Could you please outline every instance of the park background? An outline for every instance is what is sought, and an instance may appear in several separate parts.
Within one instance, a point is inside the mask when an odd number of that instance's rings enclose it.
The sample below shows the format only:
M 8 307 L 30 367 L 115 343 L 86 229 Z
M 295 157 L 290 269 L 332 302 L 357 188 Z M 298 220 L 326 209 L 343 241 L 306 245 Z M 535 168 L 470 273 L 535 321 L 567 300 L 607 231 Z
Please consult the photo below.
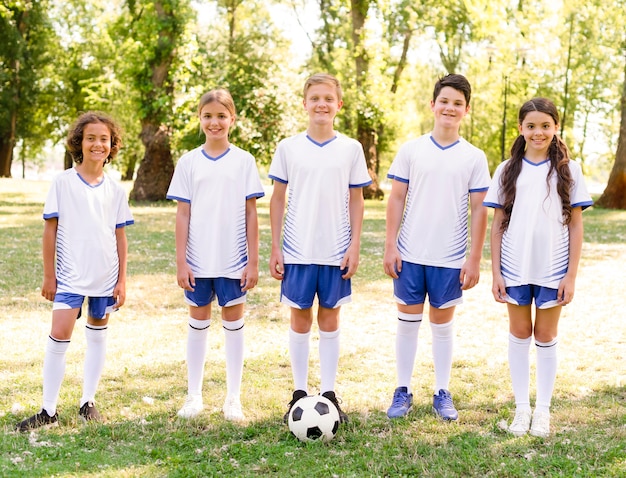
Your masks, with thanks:
M 433 127 L 429 103 L 434 81 L 447 72 L 464 73 L 473 84 L 472 111 L 464 121 L 462 135 L 486 151 L 492 171 L 505 156 L 517 132 L 516 111 L 524 101 L 537 94 L 553 99 L 562 115 L 562 133 L 598 201 L 616 171 L 624 171 L 625 111 L 626 9 L 623 1 L 400 1 L 185 1 L 2 0 L 0 8 L 0 177 L 0 298 L 0 427 L 0 476 L 434 476 L 623 476 L 626 472 L 624 280 L 626 276 L 626 211 L 594 207 L 585 212 L 585 241 L 574 303 L 564 310 L 560 331 L 560 364 L 553 410 L 553 434 L 549 439 L 512 438 L 500 428 L 515 413 L 506 360 L 507 312 L 490 297 L 490 249 L 485 246 L 480 285 L 468 292 L 457 314 L 455 359 L 451 388 L 462 417 L 457 424 L 441 423 L 430 414 L 433 375 L 429 328 L 422 329 L 414 378 L 415 408 L 408 419 L 390 423 L 385 414 L 395 383 L 395 311 L 389 279 L 382 272 L 387 169 L 400 143 Z M 225 422 L 220 414 L 225 392 L 223 332 L 213 324 L 205 378 L 205 414 L 190 423 L 175 418 L 186 392 L 185 339 L 187 311 L 174 278 L 174 204 L 162 201 L 177 157 L 203 142 L 194 113 L 200 94 L 217 85 L 231 89 L 239 112 L 232 142 L 254 153 L 269 196 L 271 189 L 266 173 L 276 142 L 306 125 L 300 91 L 307 75 L 320 70 L 332 72 L 343 82 L 345 105 L 337 119 L 338 129 L 362 141 L 374 182 L 367 199 L 361 265 L 354 282 L 354 301 L 342 310 L 342 351 L 337 391 L 352 420 L 330 444 L 299 444 L 281 422 L 292 384 L 287 345 L 287 311 L 278 301 L 279 287 L 265 269 L 269 256 L 268 196 L 259 201 L 261 240 L 260 282 L 248 299 L 244 407 L 248 420 L 242 426 Z M 109 111 L 125 126 L 125 149 L 106 169 L 127 187 L 136 224 L 128 228 L 129 252 L 128 303 L 111 322 L 106 368 L 97 399 L 106 423 L 84 427 L 77 420 L 84 349 L 83 323 L 75 329 L 59 406 L 61 426 L 55 430 L 19 435 L 12 432 L 16 421 L 40 408 L 43 349 L 50 325 L 50 304 L 40 297 L 42 209 L 50 178 L 69 164 L 62 142 L 71 121 L 88 108 Z M 315 346 L 311 358 L 311 392 L 318 386 Z

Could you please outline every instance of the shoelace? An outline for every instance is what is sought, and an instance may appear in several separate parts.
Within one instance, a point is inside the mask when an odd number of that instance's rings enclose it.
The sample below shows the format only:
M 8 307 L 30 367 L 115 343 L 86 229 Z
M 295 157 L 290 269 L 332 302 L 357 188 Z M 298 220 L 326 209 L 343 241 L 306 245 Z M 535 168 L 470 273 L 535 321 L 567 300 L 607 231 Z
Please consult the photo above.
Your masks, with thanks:
M 399 406 L 404 405 L 405 402 L 408 401 L 408 393 L 400 392 L 399 392 L 394 395 L 392 406 Z

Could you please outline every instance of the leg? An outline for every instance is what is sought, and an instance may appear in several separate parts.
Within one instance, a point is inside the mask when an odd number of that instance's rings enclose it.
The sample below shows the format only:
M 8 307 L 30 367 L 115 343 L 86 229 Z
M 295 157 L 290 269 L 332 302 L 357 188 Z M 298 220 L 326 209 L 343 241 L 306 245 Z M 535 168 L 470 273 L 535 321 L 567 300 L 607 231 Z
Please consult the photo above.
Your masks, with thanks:
M 562 307 L 559 306 L 547 309 L 537 309 L 536 313 L 535 330 L 535 340 L 537 355 L 537 390 L 536 411 L 547 413 L 549 412 L 557 371 L 557 347 L 558 323 Z
M 79 415 L 86 420 L 100 420 L 100 415 L 94 406 L 95 396 L 104 367 L 106 352 L 106 346 L 107 328 L 110 314 L 106 314 L 104 318 L 100 319 L 92 317 L 88 317 L 85 329 L 86 344 L 87 344 L 84 363 L 83 394 L 79 403 L 80 407 Z
M 244 356 L 244 303 L 240 303 L 232 306 L 226 306 L 222 308 L 222 323 L 225 334 L 227 394 L 226 400 L 223 409 L 226 419 L 231 420 L 243 420 L 244 416 L 241 409 L 240 395 L 243 370 Z
M 313 317 L 312 308 L 302 309 L 291 307 L 290 325 L 289 334 L 289 348 L 294 390 L 292 398 L 288 404 L 288 409 L 283 418 L 284 422 L 287 423 L 289 413 L 293 405 L 301 398 L 307 396 L 308 392 L 308 370 L 310 347 L 310 332 Z
M 185 418 L 192 418 L 198 415 L 203 409 L 202 396 L 202 388 L 203 378 L 207 349 L 207 338 L 209 329 L 211 322 L 211 304 L 200 307 L 189 306 L 189 311 L 190 317 L 188 323 L 187 348 L 186 356 L 188 376 L 188 394 L 185 404 L 178 413 L 178 416 Z
M 527 433 L 530 427 L 531 413 L 529 394 L 530 370 L 529 351 L 532 335 L 532 311 L 530 305 L 520 306 L 507 303 L 510 325 L 508 355 L 510 374 L 515 398 L 516 408 L 515 416 L 508 430 L 516 436 L 521 436 Z
M 440 309 L 431 306 L 429 310 L 429 317 L 432 334 L 432 347 L 435 375 L 435 392 L 433 396 L 433 410 L 436 415 L 445 420 L 458 420 L 458 414 L 449 391 L 449 384 L 452 364 L 453 344 L 453 330 L 454 306 L 446 308 Z
M 332 309 L 320 306 L 318 309 L 318 321 L 320 338 L 319 347 L 320 373 L 321 377 L 320 392 L 334 391 L 339 359 L 340 349 L 339 325 L 340 307 Z

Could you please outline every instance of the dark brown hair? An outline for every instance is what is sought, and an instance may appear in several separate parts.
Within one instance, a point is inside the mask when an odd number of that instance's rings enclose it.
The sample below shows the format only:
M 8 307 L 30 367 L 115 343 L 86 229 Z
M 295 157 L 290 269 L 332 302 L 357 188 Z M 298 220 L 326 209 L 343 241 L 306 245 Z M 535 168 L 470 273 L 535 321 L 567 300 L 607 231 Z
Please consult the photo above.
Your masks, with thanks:
M 433 102 L 435 102 L 442 89 L 447 86 L 451 87 L 463 93 L 466 101 L 466 106 L 470 106 L 471 92 L 471 85 L 465 76 L 458 74 L 448 74 L 437 81 L 434 87 L 433 96 Z
M 110 132 L 111 139 L 110 152 L 104 163 L 105 164 L 109 163 L 118 153 L 122 146 L 121 129 L 115 121 L 105 113 L 94 111 L 90 111 L 80 115 L 70 129 L 66 141 L 66 146 L 74 161 L 79 164 L 83 162 L 82 144 L 85 128 L 88 124 L 101 123 L 106 125 Z
M 556 172 L 557 176 L 557 191 L 561 199 L 563 219 L 564 224 L 569 224 L 571 217 L 571 209 L 570 192 L 573 181 L 569 167 L 570 154 L 567 146 L 558 135 L 555 135 L 548 149 L 548 158 L 550 162 L 550 167 L 546 180 L 549 189 L 551 176 Z M 500 183 L 503 199 L 502 204 L 504 215 L 502 223 L 502 233 L 506 230 L 509 224 L 516 194 L 516 183 L 522 167 L 526 144 L 524 137 L 520 134 L 516 139 L 511 148 L 511 156 L 502 173 Z M 545 98 L 535 98 L 524 103 L 519 112 L 518 121 L 520 126 L 529 112 L 536 111 L 547 114 L 554 120 L 555 125 L 559 125 L 559 116 L 555 104 Z

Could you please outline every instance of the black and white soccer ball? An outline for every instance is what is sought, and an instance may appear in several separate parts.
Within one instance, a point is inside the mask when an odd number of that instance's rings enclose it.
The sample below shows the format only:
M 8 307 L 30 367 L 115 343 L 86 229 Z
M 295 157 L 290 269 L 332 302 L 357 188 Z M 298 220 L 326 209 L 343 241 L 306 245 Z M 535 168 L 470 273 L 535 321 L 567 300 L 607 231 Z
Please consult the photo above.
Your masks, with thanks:
M 335 405 L 328 399 L 320 395 L 314 396 L 307 396 L 300 399 L 293 405 L 289 413 L 288 420 L 288 425 L 291 432 L 297 439 L 304 442 L 309 441 L 320 440 L 326 442 L 333 439 L 338 429 L 340 423 L 340 419 L 338 411 Z

